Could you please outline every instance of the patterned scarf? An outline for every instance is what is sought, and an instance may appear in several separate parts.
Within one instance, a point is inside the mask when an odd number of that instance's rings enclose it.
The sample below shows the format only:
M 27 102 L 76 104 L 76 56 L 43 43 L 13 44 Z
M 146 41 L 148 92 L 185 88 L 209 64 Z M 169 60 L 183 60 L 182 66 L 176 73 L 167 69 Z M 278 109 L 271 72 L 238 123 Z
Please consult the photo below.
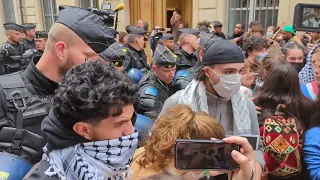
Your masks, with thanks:
M 206 88 L 203 82 L 201 81 L 194 80 L 189 83 L 189 84 L 182 92 L 179 97 L 179 104 L 188 104 L 191 108 L 193 111 L 200 112 L 204 112 L 209 113 L 207 101 Z M 233 112 L 233 133 L 234 135 L 238 135 L 251 134 L 251 121 L 248 108 L 247 103 L 243 94 L 239 91 L 235 95 L 231 97 L 232 108 Z
M 319 42 L 314 45 L 312 49 L 308 54 L 306 59 L 306 63 L 302 70 L 299 73 L 299 77 L 300 85 L 303 85 L 314 81 L 314 71 L 312 67 L 312 55 L 314 50 L 318 48 L 320 44 Z
M 110 140 L 81 143 L 71 147 L 60 150 L 54 150 L 49 152 L 45 146 L 43 159 L 49 162 L 51 166 L 47 170 L 45 174 L 49 176 L 56 175 L 62 180 L 76 180 L 80 179 L 91 180 L 104 180 L 106 179 L 123 180 L 130 177 L 130 164 L 135 151 L 136 151 L 138 143 L 138 131 L 133 134 Z

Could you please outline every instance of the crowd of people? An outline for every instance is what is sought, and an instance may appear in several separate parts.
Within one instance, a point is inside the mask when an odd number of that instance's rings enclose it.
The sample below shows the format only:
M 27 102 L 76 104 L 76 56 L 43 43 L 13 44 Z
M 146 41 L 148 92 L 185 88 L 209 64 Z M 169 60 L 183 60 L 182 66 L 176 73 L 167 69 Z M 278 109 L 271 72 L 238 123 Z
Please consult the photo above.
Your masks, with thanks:
M 183 23 L 180 10 L 176 9 L 171 18 L 171 29 L 155 26 L 149 38 L 147 36 L 148 24 L 141 20 L 126 27 L 126 32 L 118 32 L 111 28 L 107 28 L 99 15 L 85 9 L 68 6 L 61 6 L 57 19 L 48 32 L 35 31 L 35 25 L 8 23 L 4 24 L 8 41 L 0 46 L 1 75 L 0 80 L 0 161 L 3 156 L 21 157 L 30 168 L 18 177 L 25 180 L 42 179 L 151 179 L 158 180 L 179 179 L 183 180 L 204 179 L 260 180 L 295 179 L 320 179 L 319 151 L 320 147 L 320 97 L 319 93 L 320 81 L 320 35 L 316 32 L 305 32 L 299 35 L 292 26 L 282 22 L 278 27 L 269 26 L 265 31 L 259 21 L 250 22 L 247 32 L 244 24 L 236 24 L 234 32 L 230 37 L 222 32 L 223 23 L 214 20 L 212 31 L 209 21 L 199 22 L 198 27 L 194 29 Z M 216 139 L 242 146 L 240 151 L 233 150 L 230 155 L 240 167 L 234 170 L 202 169 L 196 171 L 175 168 L 176 153 L 175 148 L 177 139 L 192 140 L 207 140 Z M 148 62 L 145 49 L 147 41 L 150 42 L 152 62 Z M 260 137 L 254 147 L 244 136 L 253 136 Z M 6 172 L 0 168 L 0 180 L 18 172 Z M 209 155 L 205 151 L 203 156 L 224 158 L 217 152 L 211 151 Z M 199 158 L 197 164 L 203 163 Z

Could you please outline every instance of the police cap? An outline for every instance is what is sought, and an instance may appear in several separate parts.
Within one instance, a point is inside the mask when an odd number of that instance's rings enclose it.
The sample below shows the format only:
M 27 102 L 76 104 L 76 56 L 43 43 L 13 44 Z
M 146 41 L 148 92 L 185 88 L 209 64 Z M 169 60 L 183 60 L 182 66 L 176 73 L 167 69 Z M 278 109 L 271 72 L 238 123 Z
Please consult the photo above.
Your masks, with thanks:
M 214 23 L 214 28 L 221 27 L 224 25 L 222 23 L 218 21 L 214 21 L 213 25 Z
M 162 38 L 164 40 L 173 40 L 173 35 L 169 33 L 167 33 L 163 35 Z
M 119 43 L 115 42 L 116 43 L 111 44 L 106 50 L 99 54 L 101 57 L 108 61 L 112 62 L 115 66 L 120 67 L 123 65 L 123 62 L 125 58 L 125 54 L 122 49 L 121 45 Z
M 98 15 L 91 12 L 89 10 L 71 6 L 64 6 L 59 7 L 60 11 L 57 18 L 56 23 L 62 24 L 66 26 L 72 30 L 89 46 L 97 53 L 101 53 L 103 51 L 108 48 L 109 45 L 116 41 L 114 39 L 113 29 L 106 27 L 105 23 L 102 20 Z
M 24 29 L 25 30 L 35 29 L 36 27 L 36 25 L 32 23 L 26 23 L 21 25 Z
M 212 33 L 201 32 L 200 35 L 200 45 L 201 45 L 206 48 L 207 47 L 211 44 L 218 40 L 222 39 L 221 37 L 217 36 Z
M 139 27 L 135 26 L 127 26 L 126 30 L 128 34 L 136 34 L 144 36 L 147 32 L 145 32 L 147 31 Z
M 177 64 L 176 61 L 175 55 L 166 47 L 160 44 L 159 44 L 155 50 L 153 57 L 153 62 L 156 64 L 160 64 L 160 65 L 168 68 L 172 68 L 173 67 Z
M 181 35 L 188 34 L 195 35 L 195 36 L 199 35 L 200 31 L 195 29 L 187 28 L 182 28 L 184 29 L 179 29 L 180 35 L 181 37 Z
M 36 31 L 35 35 L 36 33 L 36 39 L 41 38 L 48 38 L 48 33 L 45 31 Z
M 10 22 L 8 23 L 3 24 L 6 31 L 7 30 L 13 30 L 21 32 L 23 31 L 23 27 L 22 26 L 15 23 Z
M 204 53 L 204 55 L 202 63 L 204 65 L 225 64 L 230 63 L 244 63 L 244 57 L 241 50 L 237 45 L 238 44 L 233 43 L 229 40 L 225 40 L 221 39 L 223 40 L 219 40 L 208 46 Z

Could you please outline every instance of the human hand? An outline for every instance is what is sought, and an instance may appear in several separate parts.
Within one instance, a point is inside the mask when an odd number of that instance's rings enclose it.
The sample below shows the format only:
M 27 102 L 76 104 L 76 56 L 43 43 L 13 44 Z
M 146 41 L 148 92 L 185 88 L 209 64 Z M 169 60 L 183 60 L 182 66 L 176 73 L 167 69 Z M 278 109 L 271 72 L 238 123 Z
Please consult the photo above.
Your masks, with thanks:
M 267 166 L 266 168 L 265 166 L 264 171 L 262 174 L 261 180 L 268 180 L 268 176 L 269 172 Z
M 173 16 L 178 13 L 175 11 L 173 12 Z
M 294 36 L 290 39 L 296 42 L 298 44 L 302 46 L 303 46 L 303 44 L 300 39 L 296 36 Z
M 310 52 L 314 45 L 315 44 L 309 43 L 308 42 L 307 47 L 308 52 Z
M 242 137 L 233 136 L 222 139 L 227 143 L 233 143 L 237 144 L 241 146 L 240 152 L 233 150 L 231 153 L 232 158 L 239 164 L 240 168 L 235 170 L 231 173 L 230 171 L 229 173 L 229 177 L 232 176 L 232 180 L 244 180 L 242 179 L 252 180 L 254 179 L 255 167 L 256 160 L 255 159 L 255 153 L 252 147 L 246 138 Z M 212 171 L 211 173 L 210 171 L 210 176 L 217 176 L 217 175 L 225 173 L 227 171 Z
M 286 22 L 281 22 L 279 26 L 281 30 L 285 25 L 286 27 Z
M 239 42 L 241 38 L 239 37 L 235 38 L 234 37 L 233 41 L 238 42 Z

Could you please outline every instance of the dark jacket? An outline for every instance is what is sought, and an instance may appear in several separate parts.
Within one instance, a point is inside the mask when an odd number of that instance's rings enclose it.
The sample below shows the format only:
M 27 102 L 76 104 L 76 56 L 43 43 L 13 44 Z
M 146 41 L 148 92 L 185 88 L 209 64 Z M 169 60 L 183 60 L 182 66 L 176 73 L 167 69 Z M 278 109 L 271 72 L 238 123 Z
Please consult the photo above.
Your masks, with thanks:
M 4 42 L 0 47 L 0 75 L 7 74 L 19 71 L 21 70 L 21 65 L 23 64 L 22 59 L 22 55 L 24 52 L 25 51 L 23 45 L 19 44 L 12 44 L 8 42 Z
M 124 67 L 124 68 L 126 71 L 131 68 L 135 68 L 139 69 L 142 73 L 146 74 L 150 69 L 149 65 L 147 63 L 147 57 L 144 50 L 138 51 L 133 47 L 128 44 L 127 44 L 122 48 L 124 48 L 128 51 L 126 51 L 126 56 L 130 58 L 125 58 Z
M 197 58 L 195 54 L 188 54 L 185 50 L 181 48 L 182 49 L 179 49 L 174 52 L 177 56 L 177 60 L 176 60 L 178 65 L 177 66 L 177 71 L 180 70 L 188 69 L 192 67 L 196 64 L 197 60 Z
M 36 49 L 35 39 L 34 41 L 34 39 L 30 41 L 25 38 L 23 39 L 22 39 L 20 43 L 23 45 L 25 51 L 31 49 Z
M 47 116 L 51 106 L 50 99 L 50 95 L 54 94 L 55 89 L 59 86 L 57 83 L 52 81 L 43 75 L 35 66 L 39 59 L 34 58 L 29 65 L 26 70 L 18 73 L 1 76 L 0 97 L 0 152 L 5 152 L 17 155 L 25 159 L 34 164 L 41 160 L 42 153 L 42 148 L 45 144 L 46 139 L 39 140 L 45 136 L 41 130 L 41 124 L 45 116 Z M 23 134 L 21 141 L 19 145 L 20 150 L 16 150 L 10 147 L 12 139 L 16 139 L 17 123 L 17 108 L 23 108 L 22 124 Z M 20 97 L 15 97 L 14 103 L 10 92 L 19 92 Z M 25 152 L 23 146 L 28 147 L 34 150 L 30 155 L 30 151 Z
M 75 133 L 72 129 L 71 124 L 67 125 L 67 123 L 61 123 L 62 121 L 66 122 L 64 120 L 60 119 L 57 118 L 53 112 L 53 110 L 51 110 L 49 114 L 43 121 L 41 127 L 42 131 L 43 131 L 47 138 L 47 143 L 46 147 L 49 151 L 53 150 L 64 149 L 75 145 L 81 143 L 87 142 L 87 140 Z M 38 164 L 34 165 L 32 169 L 29 172 L 24 178 L 24 180 L 53 180 L 58 179 L 57 176 L 48 177 L 48 176 L 43 173 L 49 168 L 50 164 L 45 160 L 41 160 Z
M 174 91 L 171 83 L 167 84 L 163 82 L 156 76 L 152 70 L 142 78 L 142 79 L 139 84 L 140 86 L 138 93 L 138 102 L 136 106 L 136 111 L 140 114 L 142 114 L 152 119 L 156 119 L 158 116 L 163 106 L 165 100 L 172 95 L 173 95 Z

